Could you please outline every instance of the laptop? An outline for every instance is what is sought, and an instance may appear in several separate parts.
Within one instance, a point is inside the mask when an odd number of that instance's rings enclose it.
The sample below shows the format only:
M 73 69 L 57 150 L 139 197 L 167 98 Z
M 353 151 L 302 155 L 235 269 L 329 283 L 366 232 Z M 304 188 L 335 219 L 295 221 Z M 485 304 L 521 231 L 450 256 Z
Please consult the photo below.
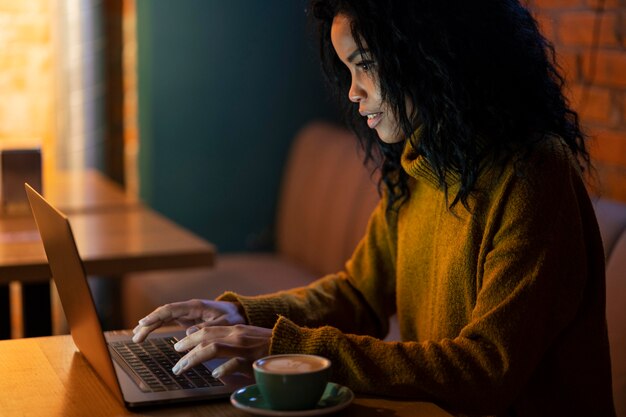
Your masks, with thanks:
M 182 355 L 173 349 L 173 344 L 185 336 L 184 329 L 153 332 L 143 343 L 132 343 L 132 331 L 103 331 L 88 284 L 84 266 L 76 245 L 68 218 L 54 207 L 29 185 L 25 184 L 28 200 L 39 231 L 53 276 L 75 345 L 112 393 L 128 408 L 209 399 L 226 398 L 234 391 L 254 382 L 252 378 L 241 374 L 235 374 L 216 380 L 211 375 L 212 370 L 228 359 L 224 358 L 209 361 L 179 376 L 173 374 L 170 370 Z

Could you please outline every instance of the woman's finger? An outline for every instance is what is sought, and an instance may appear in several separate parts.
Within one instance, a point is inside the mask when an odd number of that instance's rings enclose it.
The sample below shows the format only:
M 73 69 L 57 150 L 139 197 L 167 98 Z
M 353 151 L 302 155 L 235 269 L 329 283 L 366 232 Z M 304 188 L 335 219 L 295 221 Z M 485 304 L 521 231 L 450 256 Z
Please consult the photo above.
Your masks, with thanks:
M 186 329 L 186 335 L 188 336 L 198 331 L 199 329 L 200 328 L 196 325 L 192 325 Z
M 187 334 L 187 336 L 177 342 L 173 347 L 179 352 L 183 352 L 194 348 L 203 343 L 206 344 L 228 335 L 233 331 L 232 327 L 226 326 L 206 326 L 196 325 L 197 329 Z
M 249 375 L 253 375 L 252 366 L 252 361 L 241 357 L 234 357 L 224 363 L 213 370 L 212 376 L 215 378 L 219 378 L 236 372 L 240 372 Z
M 138 322 L 141 325 L 150 325 L 157 322 L 167 322 L 181 318 L 182 319 L 187 318 L 192 311 L 198 307 L 194 305 L 194 299 L 189 301 L 172 303 L 163 305 L 164 306 L 159 307 Z
M 179 375 L 198 364 L 211 359 L 215 354 L 211 351 L 212 346 L 204 346 L 198 345 L 193 349 L 185 355 L 179 359 L 172 369 L 172 373 Z M 201 360 L 199 358 L 198 353 L 201 349 L 203 353 L 202 357 L 207 357 L 207 359 Z M 201 362 L 196 362 L 199 360 Z
M 134 334 L 131 340 L 136 343 L 140 343 L 144 341 L 147 336 L 153 331 L 162 325 L 162 322 L 156 322 L 148 326 L 138 325 L 133 331 Z
M 204 362 L 220 357 L 241 357 L 251 355 L 253 355 L 253 351 L 246 347 L 232 345 L 219 341 L 208 343 L 201 343 L 195 347 L 179 360 L 177 364 L 172 368 L 172 372 L 177 375 L 178 375 Z

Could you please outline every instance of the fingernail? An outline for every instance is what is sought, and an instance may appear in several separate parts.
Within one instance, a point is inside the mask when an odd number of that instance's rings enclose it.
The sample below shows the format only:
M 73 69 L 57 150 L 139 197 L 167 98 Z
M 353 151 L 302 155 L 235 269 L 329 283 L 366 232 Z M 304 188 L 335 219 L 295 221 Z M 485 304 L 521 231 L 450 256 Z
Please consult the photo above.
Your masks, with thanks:
M 136 343 L 138 342 L 138 338 L 139 338 L 137 334 L 135 334 L 136 335 L 133 335 L 132 340 L 135 344 Z
M 174 349 L 178 351 L 180 350 L 182 346 L 181 341 L 177 342 L 174 346 Z
M 177 363 L 177 364 L 173 369 L 172 371 L 177 375 L 183 372 L 187 366 L 188 364 L 188 360 L 182 360 L 181 362 Z
M 213 370 L 212 375 L 216 379 L 221 377 L 223 372 L 223 368 L 221 367 L 217 367 L 217 368 Z
M 141 325 L 144 325 L 146 322 L 146 318 L 144 318 L 140 320 L 137 322 Z
M 198 331 L 200 329 L 196 326 L 192 326 L 188 328 L 186 333 L 189 335 L 194 333 Z

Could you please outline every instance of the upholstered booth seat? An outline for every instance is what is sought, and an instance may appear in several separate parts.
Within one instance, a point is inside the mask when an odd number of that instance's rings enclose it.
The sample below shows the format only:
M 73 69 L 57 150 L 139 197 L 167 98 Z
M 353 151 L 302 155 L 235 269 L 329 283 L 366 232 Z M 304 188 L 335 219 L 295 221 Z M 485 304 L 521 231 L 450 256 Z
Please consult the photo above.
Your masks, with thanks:
M 341 270 L 364 233 L 369 216 L 378 200 L 375 181 L 370 170 L 363 166 L 363 155 L 358 150 L 356 138 L 346 130 L 326 123 L 315 122 L 302 129 L 294 139 L 284 172 L 276 217 L 276 251 L 272 253 L 240 253 L 218 254 L 215 268 L 131 274 L 124 279 L 122 285 L 123 312 L 126 326 L 133 327 L 138 319 L 161 304 L 193 298 L 215 298 L 227 289 L 246 295 L 255 295 L 305 285 L 325 274 Z
M 133 274 L 124 278 L 124 316 L 127 320 L 127 327 L 134 328 L 137 320 L 160 305 L 176 301 L 181 301 L 195 298 L 212 299 L 228 290 L 247 295 L 261 294 L 299 286 L 307 285 L 318 276 L 287 259 L 271 254 L 225 254 L 218 257 L 216 265 L 212 268 L 198 268 L 182 270 L 175 273 L 167 271 Z

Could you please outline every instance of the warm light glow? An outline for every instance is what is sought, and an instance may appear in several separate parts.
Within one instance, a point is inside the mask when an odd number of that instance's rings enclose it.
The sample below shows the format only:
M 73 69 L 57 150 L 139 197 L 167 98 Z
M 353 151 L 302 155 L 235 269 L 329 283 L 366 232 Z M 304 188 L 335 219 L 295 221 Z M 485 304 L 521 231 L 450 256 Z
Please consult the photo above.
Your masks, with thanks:
M 97 30 L 101 4 L 94 0 L 57 0 L 58 6 L 56 32 L 57 74 L 57 135 L 59 139 L 56 145 L 58 166 L 62 169 L 77 170 L 96 166 L 98 154 L 102 153 L 103 117 L 102 87 L 103 83 L 102 56 L 103 34 Z
M 54 47 L 52 31 L 55 0 L 21 0 L 2 10 L 0 14 L 0 94 L 2 98 L 0 105 L 0 147 L 4 148 L 31 147 L 33 143 L 41 144 L 44 149 L 44 166 L 52 164 L 53 153 L 50 149 L 54 140 Z

